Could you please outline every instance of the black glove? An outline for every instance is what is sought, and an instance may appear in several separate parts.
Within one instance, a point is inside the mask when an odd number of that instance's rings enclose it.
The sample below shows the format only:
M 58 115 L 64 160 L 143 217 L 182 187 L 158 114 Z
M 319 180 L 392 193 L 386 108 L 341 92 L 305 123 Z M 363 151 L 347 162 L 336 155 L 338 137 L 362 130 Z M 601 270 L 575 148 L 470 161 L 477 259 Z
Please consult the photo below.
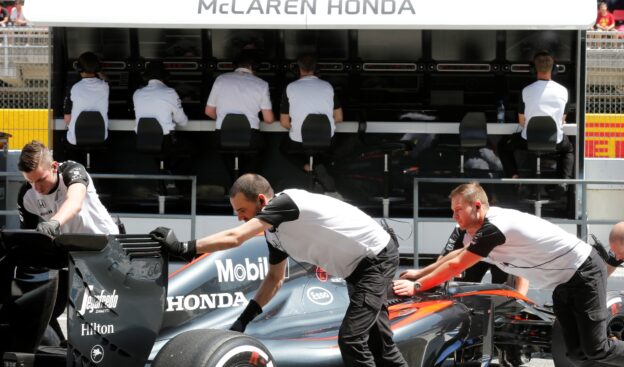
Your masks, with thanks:
M 595 243 L 592 245 L 597 252 L 600 257 L 610 266 L 617 267 L 624 263 L 624 260 L 622 261 L 617 260 L 611 252 L 606 250 L 600 241 L 592 234 L 590 235 Z
M 256 316 L 262 313 L 262 309 L 258 303 L 253 299 L 249 301 L 249 302 L 245 309 L 236 321 L 235 321 L 229 329 L 233 331 L 244 332 L 248 323 L 252 321 Z
M 178 256 L 187 261 L 191 261 L 196 255 L 196 241 L 194 240 L 186 242 L 182 242 L 178 241 L 172 229 L 164 227 L 159 227 L 150 232 L 150 237 L 154 240 L 159 242 L 171 255 Z
M 50 220 L 48 221 L 44 221 L 39 223 L 36 228 L 36 231 L 49 236 L 54 237 L 58 236 L 60 233 L 60 223 L 56 220 Z

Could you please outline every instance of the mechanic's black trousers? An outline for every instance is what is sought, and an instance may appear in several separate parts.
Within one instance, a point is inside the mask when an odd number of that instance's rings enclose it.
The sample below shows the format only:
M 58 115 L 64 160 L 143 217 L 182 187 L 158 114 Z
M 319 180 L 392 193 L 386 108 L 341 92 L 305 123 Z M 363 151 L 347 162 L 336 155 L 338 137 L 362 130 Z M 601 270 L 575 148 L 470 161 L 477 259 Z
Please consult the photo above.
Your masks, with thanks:
M 593 248 L 591 254 L 569 281 L 556 287 L 553 293 L 554 312 L 562 327 L 568 356 L 577 366 L 624 366 L 624 342 L 612 340 L 607 337 L 607 324 L 608 312 L 606 304 L 607 269 L 604 261 Z
M 346 278 L 350 302 L 344 319 L 340 328 L 338 341 L 345 366 L 377 366 L 391 367 L 396 366 L 407 367 L 407 363 L 394 343 L 388 315 L 387 303 L 387 295 L 399 264 L 398 245 L 392 238 L 386 248 L 374 258 L 364 258 L 350 276 Z

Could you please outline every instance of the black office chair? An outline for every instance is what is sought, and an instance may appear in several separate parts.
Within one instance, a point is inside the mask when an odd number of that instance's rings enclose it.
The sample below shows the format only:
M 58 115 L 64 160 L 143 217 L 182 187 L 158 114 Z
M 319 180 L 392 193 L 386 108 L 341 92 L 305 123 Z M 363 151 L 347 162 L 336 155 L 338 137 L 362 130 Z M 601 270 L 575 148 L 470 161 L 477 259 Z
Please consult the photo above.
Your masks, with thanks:
M 309 164 L 310 186 L 313 190 L 316 178 L 314 171 L 314 156 L 325 153 L 331 148 L 332 140 L 331 127 L 331 123 L 327 115 L 323 114 L 308 114 L 304 120 L 301 127 L 302 143 L 303 153 L 309 156 Z
M 398 151 L 403 153 L 409 149 L 409 144 L 401 141 L 390 141 L 375 145 L 372 149 L 377 149 L 383 153 L 382 190 L 382 197 L 374 197 L 373 200 L 380 201 L 382 202 L 382 212 L 383 218 L 389 218 L 389 208 L 391 202 L 399 202 L 405 199 L 402 197 L 390 196 L 393 190 L 392 179 L 393 173 L 391 169 L 392 165 L 392 155 Z M 358 126 L 358 132 L 361 136 L 360 137 L 364 142 L 367 128 L 367 122 L 364 120 L 360 120 Z
M 153 157 L 158 161 L 159 171 L 161 175 L 166 174 L 165 167 L 165 161 L 172 152 L 164 150 L 165 136 L 161 125 L 156 118 L 140 118 L 138 122 L 136 136 L 136 148 L 137 152 L 146 154 Z M 165 210 L 165 201 L 167 197 L 178 197 L 174 181 L 159 181 L 159 187 L 157 197 L 158 197 L 159 213 L 163 214 Z
M 535 178 L 542 178 L 541 163 L 541 158 L 547 155 L 551 155 L 556 153 L 557 139 L 557 125 L 554 119 L 549 116 L 537 116 L 532 118 L 528 121 L 527 130 L 527 150 L 536 157 Z M 527 201 L 534 203 L 535 215 L 541 218 L 541 210 L 542 206 L 551 202 L 551 200 L 546 200 L 541 198 L 541 184 L 536 185 L 536 199 Z
M 87 169 L 91 169 L 91 153 L 96 150 L 103 150 L 106 137 L 106 125 L 103 117 L 101 113 L 97 111 L 82 111 L 76 119 L 74 128 L 76 139 L 76 148 L 86 153 L 86 158 L 85 165 Z
M 249 120 L 244 114 L 227 114 L 223 120 L 220 131 L 220 149 L 222 153 L 234 154 L 234 175 L 233 180 L 236 180 L 239 176 L 240 171 L 239 162 L 240 155 L 253 155 L 258 153 L 257 146 L 254 144 L 252 130 Z
M 470 151 L 477 151 L 487 145 L 487 125 L 485 112 L 468 112 L 462 119 L 459 127 L 460 149 L 460 174 L 462 177 L 465 173 L 464 161 L 466 153 Z

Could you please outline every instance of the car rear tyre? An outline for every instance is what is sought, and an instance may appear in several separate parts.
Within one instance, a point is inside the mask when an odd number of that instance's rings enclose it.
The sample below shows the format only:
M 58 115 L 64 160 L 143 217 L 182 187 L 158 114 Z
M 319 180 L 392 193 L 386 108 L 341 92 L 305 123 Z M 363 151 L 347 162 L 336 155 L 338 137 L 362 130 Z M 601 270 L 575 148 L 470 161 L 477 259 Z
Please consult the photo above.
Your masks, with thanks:
M 621 338 L 624 331 L 624 293 L 612 291 L 607 292 L 607 304 L 609 315 L 607 325 L 607 333 L 609 337 L 614 337 Z M 552 334 L 552 346 L 551 351 L 555 367 L 575 367 L 575 364 L 570 361 L 566 355 L 566 349 L 561 326 L 557 320 L 553 323 Z
M 272 356 L 263 344 L 255 338 L 237 332 L 221 330 L 192 330 L 180 334 L 170 340 L 159 352 L 154 360 L 153 367 L 182 367 L 186 366 L 193 367 L 275 367 Z

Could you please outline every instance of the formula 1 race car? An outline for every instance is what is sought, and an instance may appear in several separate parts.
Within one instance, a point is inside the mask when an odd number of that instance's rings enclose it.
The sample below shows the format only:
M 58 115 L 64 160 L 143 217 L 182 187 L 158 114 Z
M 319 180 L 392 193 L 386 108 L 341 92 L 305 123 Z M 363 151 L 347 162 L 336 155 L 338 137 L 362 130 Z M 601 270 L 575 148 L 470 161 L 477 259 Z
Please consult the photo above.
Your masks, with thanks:
M 312 265 L 289 260 L 285 282 L 272 301 L 264 307 L 264 312 L 248 325 L 245 334 L 227 330 L 254 294 L 268 269 L 267 246 L 263 238 L 254 238 L 235 249 L 203 256 L 169 274 L 169 262 L 159 245 L 146 235 L 63 235 L 54 240 L 35 231 L 0 231 L 0 345 L 4 366 L 195 366 L 343 366 L 337 342 L 337 333 L 348 302 L 345 282 Z M 506 286 L 452 283 L 433 291 L 410 298 L 391 298 L 389 309 L 395 340 L 410 366 L 487 365 L 496 354 L 501 366 L 519 366 L 535 352 L 552 352 L 556 367 L 569 367 L 551 309 L 539 306 Z M 611 331 L 624 331 L 624 294 L 610 292 L 608 301 Z M 54 321 L 67 304 L 67 341 Z M 67 266 L 68 278 L 63 276 Z

